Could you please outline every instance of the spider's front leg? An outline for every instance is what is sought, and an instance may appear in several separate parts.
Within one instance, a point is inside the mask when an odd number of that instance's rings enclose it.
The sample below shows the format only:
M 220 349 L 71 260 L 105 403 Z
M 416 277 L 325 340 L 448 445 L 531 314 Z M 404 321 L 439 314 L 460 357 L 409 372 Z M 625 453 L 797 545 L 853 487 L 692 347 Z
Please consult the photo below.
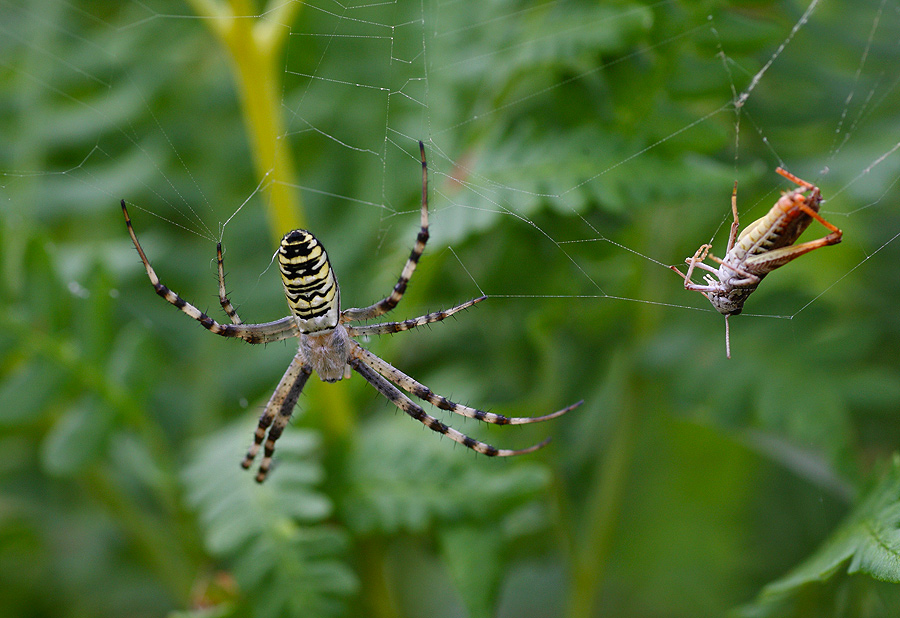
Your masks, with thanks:
M 228 298 L 225 286 L 225 277 L 222 245 L 219 241 L 217 244 L 217 266 L 219 286 L 219 296 L 220 304 L 225 312 L 231 320 L 233 324 L 243 324 L 232 304 Z
M 239 338 L 253 344 L 273 342 L 299 336 L 294 319 L 291 315 L 276 321 L 262 324 L 242 324 L 235 313 L 232 317 L 233 324 L 221 324 L 187 301 L 162 283 L 150 263 L 134 231 L 124 198 L 120 204 L 129 234 L 143 264 L 148 277 L 157 294 L 211 332 L 220 336 Z M 220 290 L 224 290 L 224 282 L 220 278 Z M 226 297 L 225 302 L 230 306 Z
M 418 262 L 425 249 L 429 237 L 427 171 L 424 143 L 419 140 L 419 146 L 422 170 L 422 187 L 420 217 L 420 229 L 414 246 L 397 282 L 389 296 L 374 304 L 364 308 L 351 308 L 341 312 L 341 322 L 368 320 L 384 314 L 395 308 L 400 301 L 415 270 Z

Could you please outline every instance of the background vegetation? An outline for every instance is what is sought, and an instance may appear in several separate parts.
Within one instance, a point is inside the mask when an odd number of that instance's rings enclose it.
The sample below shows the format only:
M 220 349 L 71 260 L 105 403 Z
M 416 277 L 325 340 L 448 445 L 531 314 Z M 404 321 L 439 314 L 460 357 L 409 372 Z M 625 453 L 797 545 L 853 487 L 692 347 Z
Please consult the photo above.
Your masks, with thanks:
M 898 249 L 900 157 L 870 167 L 900 140 L 898 8 L 894 2 L 824 0 L 754 90 L 739 115 L 729 103 L 773 56 L 807 6 L 802 1 L 397 3 L 350 14 L 373 47 L 390 37 L 390 58 L 311 33 L 331 32 L 342 9 L 286 4 L 263 20 L 228 17 L 262 12 L 252 3 L 47 2 L 0 2 L 0 454 L 0 610 L 7 616 L 517 616 L 891 616 L 900 601 L 900 531 Z M 358 377 L 332 386 L 311 380 L 278 451 L 278 467 L 263 487 L 238 468 L 258 413 L 293 354 L 292 345 L 250 346 L 213 337 L 154 296 L 130 244 L 117 204 L 125 196 L 154 266 L 169 286 L 216 315 L 213 237 L 249 194 L 252 199 L 223 230 L 232 298 L 247 321 L 275 320 L 286 312 L 276 274 L 266 267 L 275 240 L 289 227 L 306 225 L 328 246 L 348 306 L 368 304 L 388 292 L 414 239 L 419 188 L 415 142 L 429 145 L 434 239 L 398 312 L 413 317 L 485 292 L 493 297 L 454 321 L 368 343 L 371 349 L 441 393 L 505 414 L 540 414 L 584 398 L 582 409 L 540 427 L 492 428 L 451 420 L 456 426 L 496 445 L 523 446 L 552 433 L 555 442 L 539 454 L 507 462 L 472 455 L 397 413 Z M 678 263 L 714 234 L 717 252 L 725 244 L 732 182 L 737 178 L 744 223 L 764 213 L 783 185 L 772 171 L 781 162 L 822 186 L 829 218 L 845 230 L 844 244 L 808 255 L 770 277 L 748 303 L 747 312 L 792 319 L 739 318 L 732 321 L 733 360 L 725 362 L 721 319 L 699 295 L 686 293 L 665 265 Z M 358 87 L 333 89 L 307 76 L 396 88 L 397 96 Z

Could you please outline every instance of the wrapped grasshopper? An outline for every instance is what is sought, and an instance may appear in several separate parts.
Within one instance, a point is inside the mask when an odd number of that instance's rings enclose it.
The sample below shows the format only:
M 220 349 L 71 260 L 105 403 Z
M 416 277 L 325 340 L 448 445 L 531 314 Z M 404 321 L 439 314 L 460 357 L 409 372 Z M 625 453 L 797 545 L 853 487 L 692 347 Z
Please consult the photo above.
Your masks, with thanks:
M 798 188 L 784 193 L 767 214 L 749 225 L 738 236 L 739 220 L 736 202 L 737 182 L 734 187 L 732 198 L 733 221 L 724 260 L 710 254 L 711 244 L 702 245 L 693 256 L 684 261 L 689 265 L 685 275 L 674 266 L 670 267 L 683 278 L 685 289 L 702 293 L 726 319 L 726 355 L 730 359 L 730 338 L 728 316 L 740 314 L 747 299 L 768 273 L 813 250 L 841 242 L 843 232 L 818 214 L 822 200 L 819 188 L 778 167 L 776 172 L 797 184 Z M 819 239 L 793 245 L 814 219 L 831 231 L 828 235 Z M 705 285 L 694 283 L 691 279 L 695 267 L 712 274 L 704 275 Z M 707 258 L 719 264 L 718 269 L 703 263 Z

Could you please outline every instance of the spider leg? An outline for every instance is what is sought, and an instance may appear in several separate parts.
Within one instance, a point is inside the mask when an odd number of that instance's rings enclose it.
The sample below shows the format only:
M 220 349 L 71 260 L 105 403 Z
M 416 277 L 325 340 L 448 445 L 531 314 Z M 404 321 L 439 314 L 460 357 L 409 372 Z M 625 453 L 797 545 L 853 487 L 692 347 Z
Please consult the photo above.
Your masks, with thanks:
M 435 312 L 422 316 L 399 322 L 391 322 L 378 324 L 359 326 L 347 326 L 346 328 L 351 337 L 356 337 L 364 335 L 377 335 L 394 333 L 409 330 L 416 327 L 435 322 L 441 321 L 460 311 L 468 308 L 486 299 L 486 296 L 482 296 L 449 309 Z
M 428 221 L 427 167 L 424 144 L 419 141 L 422 170 L 422 189 L 420 219 L 420 229 L 415 244 L 394 288 L 389 296 L 374 304 L 364 308 L 352 308 L 342 311 L 341 322 L 366 320 L 380 316 L 394 309 L 400 301 L 415 270 L 429 238 Z
M 276 442 L 281 435 L 291 416 L 294 408 L 305 384 L 311 374 L 311 370 L 298 352 L 286 371 L 266 406 L 254 435 L 254 441 L 240 465 L 247 470 L 251 465 L 264 441 L 264 455 L 255 478 L 256 482 L 263 483 L 270 469 Z
M 386 379 L 418 398 L 423 400 L 440 409 L 485 422 L 500 425 L 514 425 L 540 422 L 561 416 L 567 412 L 582 404 L 582 400 L 568 407 L 546 415 L 535 417 L 508 417 L 501 415 L 487 412 L 450 401 L 444 397 L 436 394 L 427 387 L 394 367 L 379 357 L 357 345 L 354 350 L 354 355 Z
M 277 321 L 261 324 L 244 324 L 240 323 L 226 324 L 220 324 L 193 305 L 184 300 L 177 294 L 161 283 L 145 254 L 138 240 L 126 208 L 126 203 L 122 199 L 121 206 L 129 234 L 144 266 L 148 276 L 157 294 L 195 320 L 210 331 L 221 336 L 239 338 L 253 344 L 273 342 L 299 336 L 299 332 L 296 327 L 296 321 L 293 316 L 288 316 Z
M 500 449 L 474 439 L 448 426 L 428 414 L 386 379 L 368 365 L 360 358 L 351 358 L 348 364 L 384 396 L 400 409 L 432 430 L 443 435 L 458 443 L 484 455 L 504 457 L 525 454 L 538 450 L 550 442 L 550 437 L 533 446 L 518 450 Z
M 233 324 L 243 324 L 232 304 L 228 298 L 225 286 L 225 277 L 223 259 L 222 245 L 219 241 L 217 244 L 217 264 L 219 287 L 219 298 L 221 306 L 231 320 Z

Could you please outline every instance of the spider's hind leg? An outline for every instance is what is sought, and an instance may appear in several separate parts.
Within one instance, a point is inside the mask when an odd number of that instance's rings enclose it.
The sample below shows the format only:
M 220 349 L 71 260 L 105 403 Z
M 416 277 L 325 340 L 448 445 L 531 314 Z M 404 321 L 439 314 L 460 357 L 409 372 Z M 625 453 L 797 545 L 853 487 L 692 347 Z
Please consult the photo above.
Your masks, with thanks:
M 452 428 L 424 412 L 421 406 L 416 404 L 386 379 L 358 358 L 351 358 L 348 364 L 384 396 L 400 409 L 432 430 L 446 436 L 452 440 L 475 451 L 491 457 L 503 457 L 519 455 L 529 453 L 537 450 L 549 443 L 550 438 L 527 448 L 515 450 L 509 449 L 500 449 L 470 437 Z
M 311 373 L 311 369 L 304 363 L 299 352 L 294 358 L 286 371 L 269 401 L 260 419 L 254 435 L 254 441 L 240 465 L 247 470 L 251 465 L 264 441 L 264 455 L 257 474 L 255 478 L 257 482 L 262 483 L 270 470 L 276 442 L 282 433 L 289 420 L 305 384 Z
M 508 417 L 503 415 L 487 412 L 451 401 L 443 396 L 438 395 L 425 386 L 377 356 L 357 345 L 354 354 L 365 364 L 386 379 L 416 397 L 423 400 L 440 409 L 488 423 L 500 425 L 515 425 L 528 424 L 545 421 L 561 416 L 582 404 L 583 400 L 557 411 L 545 415 L 532 417 Z
M 396 284 L 390 295 L 374 304 L 364 308 L 352 308 L 344 310 L 341 315 L 341 322 L 368 320 L 384 314 L 395 308 L 400 301 L 415 270 L 418 262 L 425 249 L 429 237 L 428 208 L 427 168 L 424 144 L 419 140 L 419 145 L 422 173 L 422 183 L 420 217 L 420 229 L 414 246 Z

